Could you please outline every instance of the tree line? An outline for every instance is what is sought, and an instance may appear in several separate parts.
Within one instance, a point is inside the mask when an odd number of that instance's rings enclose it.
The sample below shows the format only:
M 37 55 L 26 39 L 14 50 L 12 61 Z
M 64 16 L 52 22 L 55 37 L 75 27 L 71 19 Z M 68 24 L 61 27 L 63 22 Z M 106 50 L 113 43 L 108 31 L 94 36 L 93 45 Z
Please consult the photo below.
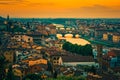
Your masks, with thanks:
M 92 46 L 89 44 L 83 45 L 85 46 L 69 43 L 71 42 L 65 42 L 62 47 L 64 50 L 69 51 L 73 53 L 79 54 L 85 56 L 92 56 L 93 54 L 92 50 Z

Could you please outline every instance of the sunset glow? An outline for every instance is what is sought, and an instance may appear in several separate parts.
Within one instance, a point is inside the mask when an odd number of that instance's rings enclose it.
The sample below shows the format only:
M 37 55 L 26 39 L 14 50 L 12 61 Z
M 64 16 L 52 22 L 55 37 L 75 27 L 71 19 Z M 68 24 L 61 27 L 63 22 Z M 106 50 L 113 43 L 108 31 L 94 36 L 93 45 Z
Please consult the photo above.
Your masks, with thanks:
M 69 18 L 120 18 L 120 0 L 0 0 L 0 16 L 2 16 L 6 17 L 7 13 L 8 14 L 12 17 L 26 17 L 43 18 L 59 18 L 57 17 L 64 18 L 62 17 Z

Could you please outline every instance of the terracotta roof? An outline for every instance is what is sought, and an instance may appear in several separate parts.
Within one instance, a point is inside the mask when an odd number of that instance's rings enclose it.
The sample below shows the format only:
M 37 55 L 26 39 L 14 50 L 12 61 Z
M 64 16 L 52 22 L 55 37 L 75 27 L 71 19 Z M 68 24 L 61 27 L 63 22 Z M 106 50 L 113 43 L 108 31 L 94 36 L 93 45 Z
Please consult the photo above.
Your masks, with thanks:
M 69 55 L 65 56 L 62 56 L 63 63 L 64 62 L 94 62 L 94 59 L 93 58 L 89 56 L 85 56 L 75 55 Z
M 120 36 L 120 33 L 113 33 L 113 35 Z
M 112 49 L 114 50 L 111 50 L 109 53 L 108 51 L 108 55 L 120 56 L 120 50 Z
M 29 67 L 33 67 L 38 66 L 40 67 L 47 68 L 47 64 L 36 64 Z
M 110 51 L 110 53 L 109 51 L 107 55 L 110 57 L 110 56 L 115 57 L 116 56 L 114 52 Z

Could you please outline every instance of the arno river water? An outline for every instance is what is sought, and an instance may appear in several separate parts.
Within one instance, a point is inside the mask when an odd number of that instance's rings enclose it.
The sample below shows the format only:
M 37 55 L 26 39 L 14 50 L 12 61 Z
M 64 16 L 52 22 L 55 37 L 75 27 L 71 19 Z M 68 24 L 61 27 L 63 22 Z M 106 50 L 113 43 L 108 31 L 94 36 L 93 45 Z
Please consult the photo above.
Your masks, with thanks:
M 89 44 L 91 43 L 86 40 L 81 38 L 80 38 L 76 36 L 76 38 L 72 38 L 72 36 L 71 35 L 67 35 L 64 37 L 63 37 L 59 34 L 57 34 L 58 39 L 67 39 L 65 40 L 74 44 L 83 45 Z

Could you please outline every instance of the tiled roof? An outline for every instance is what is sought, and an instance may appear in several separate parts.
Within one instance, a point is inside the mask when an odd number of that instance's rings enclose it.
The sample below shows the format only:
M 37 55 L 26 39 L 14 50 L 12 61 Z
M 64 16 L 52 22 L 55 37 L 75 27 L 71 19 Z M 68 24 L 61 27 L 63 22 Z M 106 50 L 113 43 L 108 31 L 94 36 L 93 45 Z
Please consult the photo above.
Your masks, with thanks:
M 113 51 L 112 49 L 109 53 L 108 51 L 108 55 L 113 54 L 115 55 L 113 56 L 120 56 L 120 50 L 113 49 Z
M 67 56 L 62 56 L 63 63 L 64 62 L 94 62 L 93 58 L 89 56 L 85 56 L 75 55 L 65 55 Z

